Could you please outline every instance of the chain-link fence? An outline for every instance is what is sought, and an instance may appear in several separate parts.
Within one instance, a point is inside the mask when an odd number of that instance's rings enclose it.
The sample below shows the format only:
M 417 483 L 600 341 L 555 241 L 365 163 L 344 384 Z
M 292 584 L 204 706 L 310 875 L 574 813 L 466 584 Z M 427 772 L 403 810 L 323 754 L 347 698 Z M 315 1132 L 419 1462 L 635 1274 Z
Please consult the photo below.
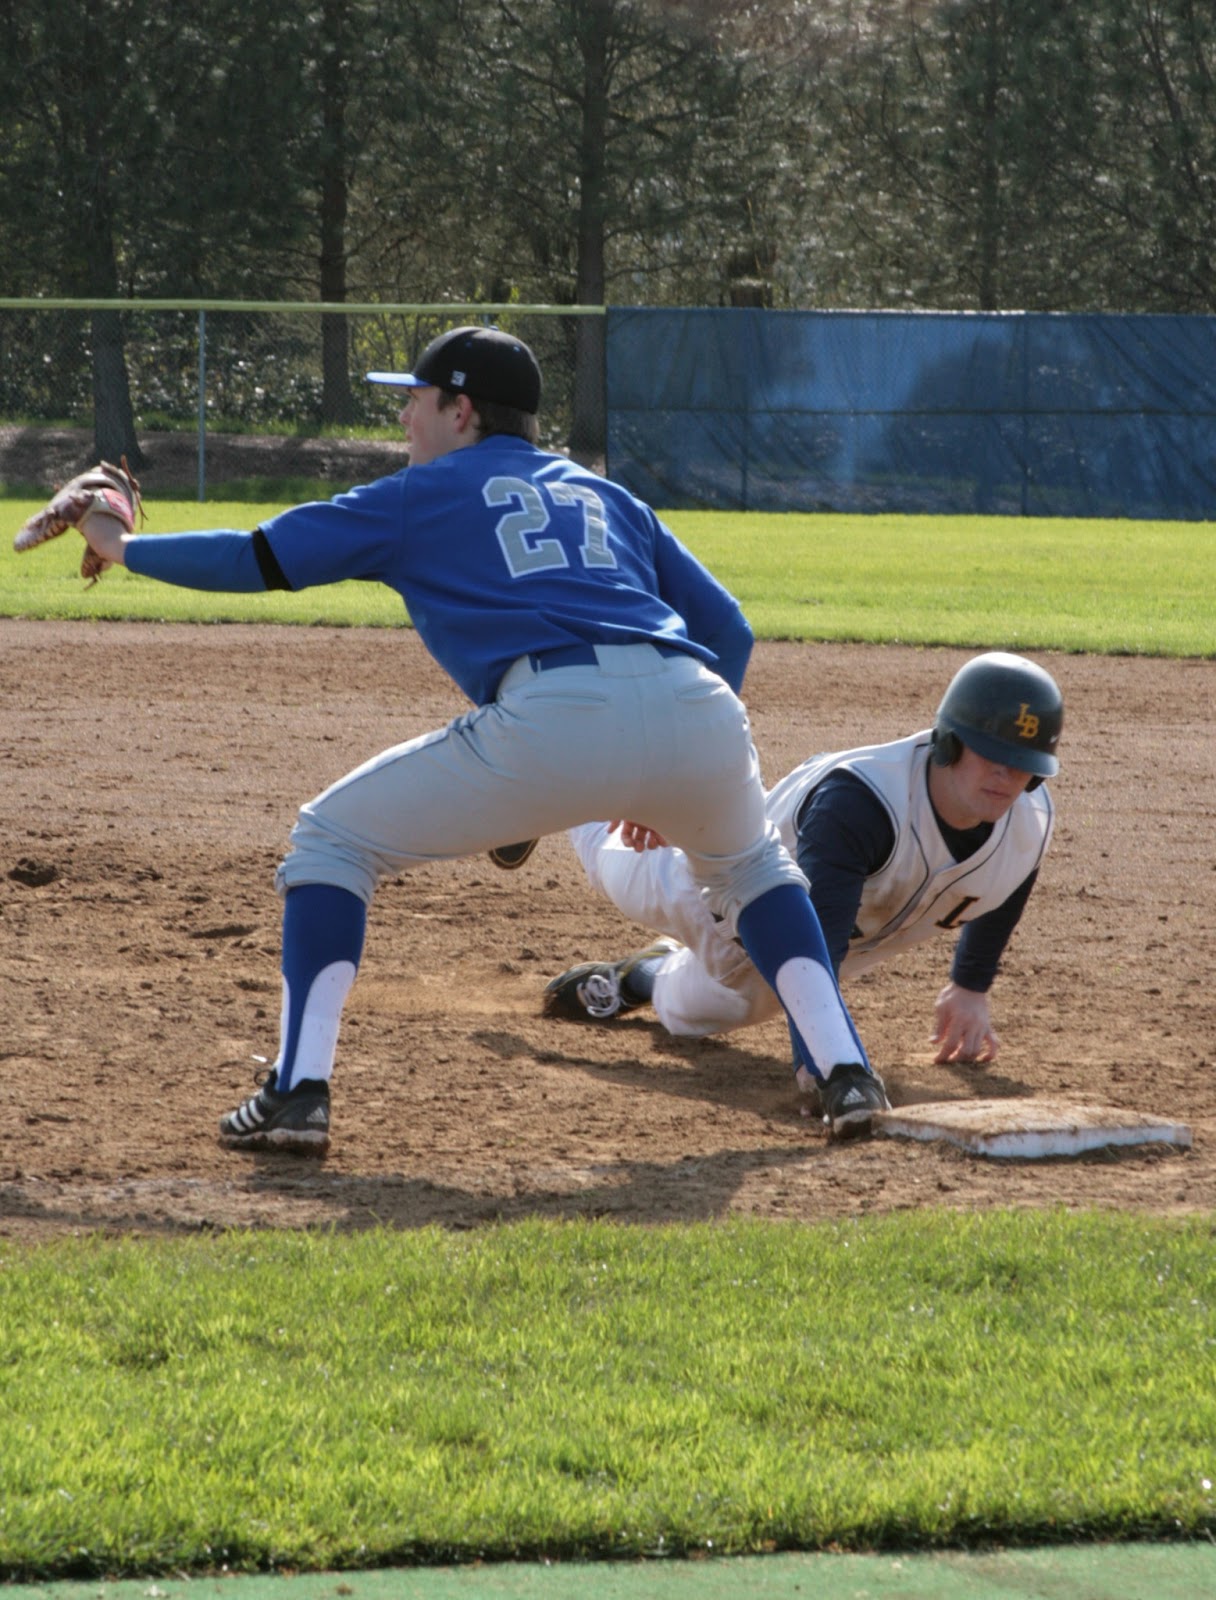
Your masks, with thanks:
M 408 370 L 431 337 L 461 323 L 492 323 L 519 335 L 536 350 L 544 376 L 542 443 L 602 463 L 605 435 L 603 321 L 600 309 L 493 305 L 321 306 L 305 304 L 0 300 L 0 486 L 9 491 L 37 491 L 102 455 L 128 454 L 152 491 L 216 496 L 252 480 L 332 479 L 334 488 L 404 465 L 398 395 L 364 380 L 370 370 Z

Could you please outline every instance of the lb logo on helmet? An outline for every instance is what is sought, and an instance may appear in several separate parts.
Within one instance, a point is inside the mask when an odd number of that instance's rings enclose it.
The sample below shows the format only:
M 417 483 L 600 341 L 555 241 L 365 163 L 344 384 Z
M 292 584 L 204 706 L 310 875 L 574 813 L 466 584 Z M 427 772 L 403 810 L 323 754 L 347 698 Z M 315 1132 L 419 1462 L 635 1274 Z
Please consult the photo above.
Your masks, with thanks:
M 939 765 L 951 765 L 959 759 L 965 746 L 986 759 L 1031 774 L 1028 790 L 1058 773 L 1056 750 L 1063 725 L 1063 703 L 1060 690 L 1049 673 L 1033 661 L 1012 653 L 993 651 L 972 658 L 958 670 L 941 700 L 934 723 L 932 759 Z
M 1031 711 L 1028 702 L 1021 702 L 1019 714 L 1014 723 L 1021 737 L 1032 740 L 1038 737 L 1040 725 L 1040 717 Z

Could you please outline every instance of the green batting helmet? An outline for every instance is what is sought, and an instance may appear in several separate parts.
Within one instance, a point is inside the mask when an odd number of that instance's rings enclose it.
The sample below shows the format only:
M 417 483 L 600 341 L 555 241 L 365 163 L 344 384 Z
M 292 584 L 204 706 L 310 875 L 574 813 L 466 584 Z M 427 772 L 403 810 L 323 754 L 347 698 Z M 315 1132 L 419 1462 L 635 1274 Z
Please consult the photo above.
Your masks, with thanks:
M 941 766 L 953 765 L 965 745 L 984 758 L 1034 775 L 1030 787 L 1058 773 L 1057 747 L 1063 724 L 1063 700 L 1058 686 L 1046 670 L 1026 658 L 1006 652 L 989 652 L 973 658 L 960 668 L 946 690 L 937 712 L 933 732 L 933 760 Z

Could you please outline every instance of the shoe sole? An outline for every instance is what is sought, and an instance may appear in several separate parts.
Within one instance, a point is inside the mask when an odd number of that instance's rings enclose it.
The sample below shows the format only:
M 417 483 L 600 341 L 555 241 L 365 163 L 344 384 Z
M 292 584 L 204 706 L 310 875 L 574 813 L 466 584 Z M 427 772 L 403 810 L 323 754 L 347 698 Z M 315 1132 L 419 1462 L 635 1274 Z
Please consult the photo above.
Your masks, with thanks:
M 630 1014 L 630 1008 L 624 1008 L 608 1016 L 596 1016 L 588 1012 L 577 999 L 570 1000 L 553 998 L 545 1000 L 542 1009 L 543 1016 L 552 1020 L 596 1027 L 603 1027 L 613 1025 L 622 1017 Z
M 849 1113 L 835 1119 L 825 1118 L 828 1139 L 837 1142 L 868 1137 L 872 1131 L 874 1109 Z
M 539 840 L 535 839 L 495 848 L 487 852 L 489 860 L 497 867 L 503 870 L 517 870 L 527 862 L 537 847 Z
M 271 1149 L 277 1152 L 319 1158 L 325 1156 L 329 1148 L 330 1140 L 328 1132 L 280 1129 L 252 1134 L 219 1134 L 219 1144 L 230 1150 L 250 1149 L 255 1150 Z

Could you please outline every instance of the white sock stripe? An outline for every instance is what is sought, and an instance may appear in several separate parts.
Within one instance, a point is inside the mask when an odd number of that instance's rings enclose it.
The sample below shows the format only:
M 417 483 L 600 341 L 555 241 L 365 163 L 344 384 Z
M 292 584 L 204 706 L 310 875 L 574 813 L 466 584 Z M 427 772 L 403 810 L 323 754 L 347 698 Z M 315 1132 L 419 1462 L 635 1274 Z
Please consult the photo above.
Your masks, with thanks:
M 293 1085 L 302 1079 L 328 1080 L 332 1074 L 342 1010 L 356 975 L 356 966 L 350 961 L 337 961 L 326 967 L 314 977 L 304 1002 L 296 1045 L 288 1076 L 289 1083 Z
M 855 1060 L 859 1054 L 859 1047 L 849 1027 L 848 1015 L 831 972 L 809 956 L 797 956 L 784 962 L 776 974 L 775 983 L 776 992 L 821 1074 L 826 1077 L 834 1064 Z

